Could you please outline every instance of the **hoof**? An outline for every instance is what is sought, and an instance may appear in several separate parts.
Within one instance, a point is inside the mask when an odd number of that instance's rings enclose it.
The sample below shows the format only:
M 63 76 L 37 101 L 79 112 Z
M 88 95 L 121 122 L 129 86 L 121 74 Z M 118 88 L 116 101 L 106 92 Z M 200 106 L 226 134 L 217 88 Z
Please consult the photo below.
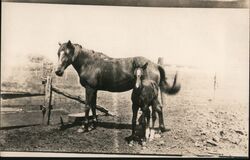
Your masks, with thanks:
M 89 128 L 85 128 L 84 131 L 85 132 L 89 132 L 90 131 Z
M 96 129 L 96 126 L 93 124 L 89 126 L 89 131 Z
M 134 141 L 132 139 L 129 143 L 129 145 L 131 148 L 134 144 Z
M 85 132 L 89 132 L 90 130 L 88 129 L 90 129 L 88 125 L 83 125 L 82 127 L 84 131 Z
M 93 121 L 93 126 L 92 124 L 93 129 L 96 129 L 97 127 L 98 122 L 97 121 Z
M 146 145 L 146 141 L 148 141 L 144 138 L 143 137 L 140 141 L 140 143 L 143 147 L 144 146 Z
M 81 133 L 85 131 L 81 128 L 80 128 L 76 131 L 79 133 Z
M 84 130 L 84 132 L 88 132 L 89 130 L 89 126 L 86 122 L 85 124 L 81 126 Z
M 141 145 L 144 147 L 145 145 L 146 147 L 146 141 L 142 141 Z
M 132 135 L 128 137 L 125 137 L 125 139 L 128 143 L 132 143 L 138 139 L 135 135 Z
M 160 127 L 160 130 L 162 133 L 168 131 L 165 127 Z
M 82 125 L 80 129 L 81 129 L 85 132 L 88 132 L 89 130 L 89 126 L 85 124 L 83 125 Z M 78 130 L 79 130 L 79 129 L 78 128 Z

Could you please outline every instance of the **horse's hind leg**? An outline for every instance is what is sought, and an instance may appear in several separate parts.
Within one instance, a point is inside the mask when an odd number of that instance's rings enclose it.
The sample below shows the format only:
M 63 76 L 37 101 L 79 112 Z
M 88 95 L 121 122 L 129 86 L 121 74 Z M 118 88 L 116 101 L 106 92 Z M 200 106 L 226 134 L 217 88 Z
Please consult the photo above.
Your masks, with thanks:
M 161 131 L 161 132 L 165 132 L 166 130 L 164 123 L 163 113 L 162 110 L 162 106 L 158 100 L 154 101 L 154 106 L 157 106 L 155 107 L 157 114 L 158 112 L 159 122 L 159 127 Z
M 156 111 L 158 113 L 159 121 L 159 127 L 162 132 L 165 132 L 166 130 L 164 123 L 163 115 L 163 111 L 162 107 L 164 103 L 163 98 L 163 93 L 159 88 L 158 92 L 158 96 L 156 100 L 155 100 L 153 105 L 155 105 Z

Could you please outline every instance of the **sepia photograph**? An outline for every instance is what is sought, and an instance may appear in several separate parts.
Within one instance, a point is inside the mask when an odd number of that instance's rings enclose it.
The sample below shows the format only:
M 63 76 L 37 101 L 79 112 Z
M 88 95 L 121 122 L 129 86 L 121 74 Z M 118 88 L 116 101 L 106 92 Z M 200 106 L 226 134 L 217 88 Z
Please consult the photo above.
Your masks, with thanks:
M 82 1 L 54 0 L 20 1 L 8 0 L 1 3 L 1 86 L 0 129 L 0 157 L 163 157 L 167 158 L 176 157 L 210 157 L 223 158 L 227 157 L 244 158 L 249 157 L 249 5 L 247 0 L 213 0 L 149 1 L 120 0 L 116 2 L 98 0 L 93 2 L 88 0 Z

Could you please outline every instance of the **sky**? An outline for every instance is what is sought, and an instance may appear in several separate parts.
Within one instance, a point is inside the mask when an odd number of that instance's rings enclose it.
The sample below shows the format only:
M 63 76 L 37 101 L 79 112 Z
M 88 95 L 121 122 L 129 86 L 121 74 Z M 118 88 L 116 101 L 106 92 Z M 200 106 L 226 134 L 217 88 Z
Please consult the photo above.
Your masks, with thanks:
M 10 66 L 25 63 L 25 56 L 32 54 L 41 55 L 47 57 L 56 63 L 57 59 L 58 42 L 62 43 L 70 40 L 74 43 L 80 44 L 86 48 L 102 52 L 112 57 L 122 57 L 143 56 L 157 63 L 158 57 L 164 57 L 164 63 L 183 65 L 195 66 L 212 70 L 222 70 L 227 66 L 232 66 L 236 65 L 243 69 L 243 72 L 248 72 L 249 56 L 249 9 L 235 9 L 169 8 L 137 7 L 120 7 L 79 5 L 11 3 L 5 3 L 2 3 L 2 27 L 1 34 L 2 42 L 1 55 L 2 75 Z

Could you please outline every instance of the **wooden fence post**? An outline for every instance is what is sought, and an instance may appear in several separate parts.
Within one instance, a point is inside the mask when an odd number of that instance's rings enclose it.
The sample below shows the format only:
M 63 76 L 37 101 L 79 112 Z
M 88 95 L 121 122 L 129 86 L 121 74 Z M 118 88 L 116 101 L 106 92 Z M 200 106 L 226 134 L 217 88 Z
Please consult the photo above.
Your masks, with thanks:
M 159 57 L 158 60 L 158 64 L 162 66 L 163 64 L 164 66 L 164 58 L 163 57 Z
M 213 86 L 214 84 L 213 89 L 213 99 L 215 99 L 216 90 L 217 86 L 217 80 L 216 71 L 213 78 L 214 82 Z
M 52 107 L 51 101 L 52 103 L 52 77 L 48 76 L 47 79 L 47 81 L 45 89 L 45 105 L 44 105 L 47 111 L 45 112 L 47 113 L 45 117 L 47 117 L 47 125 L 51 124 L 50 123 L 50 119 Z
M 163 66 L 164 64 L 164 58 L 163 57 L 159 57 L 158 60 L 158 64 L 163 67 L 165 66 Z M 163 95 L 162 91 L 158 90 L 160 91 L 161 101 L 161 103 L 162 107 L 164 103 L 163 98 L 164 98 Z

